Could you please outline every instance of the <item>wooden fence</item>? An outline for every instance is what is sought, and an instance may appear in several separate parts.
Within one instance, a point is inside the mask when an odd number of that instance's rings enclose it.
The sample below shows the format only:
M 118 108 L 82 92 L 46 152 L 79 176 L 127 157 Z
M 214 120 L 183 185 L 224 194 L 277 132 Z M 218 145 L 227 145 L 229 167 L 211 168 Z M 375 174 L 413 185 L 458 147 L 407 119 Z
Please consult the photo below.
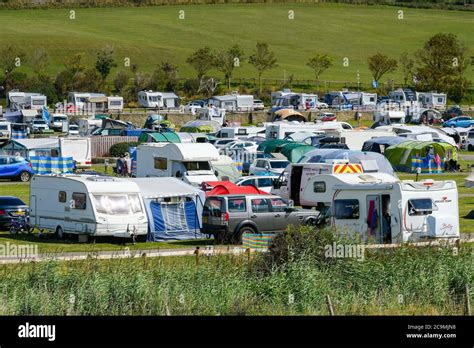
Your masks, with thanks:
M 111 146 L 118 143 L 139 141 L 137 136 L 92 136 L 91 139 L 91 145 L 92 149 L 91 153 L 93 158 L 100 157 L 104 157 L 109 156 L 109 153 Z

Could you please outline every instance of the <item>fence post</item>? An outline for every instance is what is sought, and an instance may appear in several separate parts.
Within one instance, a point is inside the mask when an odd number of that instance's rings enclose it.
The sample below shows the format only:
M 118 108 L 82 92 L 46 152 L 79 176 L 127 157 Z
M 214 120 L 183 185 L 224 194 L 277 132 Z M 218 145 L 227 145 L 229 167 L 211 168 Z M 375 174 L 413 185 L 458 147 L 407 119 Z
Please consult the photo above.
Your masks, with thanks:
M 199 246 L 197 246 L 195 251 L 194 253 L 196 256 L 195 260 L 196 262 L 196 267 L 200 266 L 199 265 L 199 256 L 200 250 Z
M 465 289 L 465 304 L 466 308 L 465 309 L 465 313 L 468 317 L 469 316 L 471 315 L 470 300 L 470 293 L 468 284 L 466 282 Z
M 329 293 L 326 297 L 328 309 L 330 315 L 333 316 L 335 315 L 333 307 Z

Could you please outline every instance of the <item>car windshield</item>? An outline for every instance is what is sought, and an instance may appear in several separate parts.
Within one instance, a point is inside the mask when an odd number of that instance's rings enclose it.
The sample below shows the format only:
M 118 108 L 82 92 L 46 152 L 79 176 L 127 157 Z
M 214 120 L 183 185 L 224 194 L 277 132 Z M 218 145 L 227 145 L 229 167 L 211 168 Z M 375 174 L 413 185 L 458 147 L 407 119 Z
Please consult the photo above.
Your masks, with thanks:
M 4 205 L 2 206 L 9 205 L 16 206 L 21 205 L 25 205 L 25 204 L 21 199 L 14 197 L 0 197 L 0 205 Z
M 46 122 L 41 120 L 36 120 L 32 122 L 35 124 L 46 124 Z
M 142 212 L 142 210 L 140 203 L 138 194 L 105 194 L 103 195 L 93 195 L 94 200 L 94 204 L 98 213 L 108 214 L 109 215 L 125 215 L 133 213 L 138 213 Z
M 270 164 L 271 168 L 278 169 L 283 169 L 287 167 L 289 163 L 288 161 L 270 161 Z

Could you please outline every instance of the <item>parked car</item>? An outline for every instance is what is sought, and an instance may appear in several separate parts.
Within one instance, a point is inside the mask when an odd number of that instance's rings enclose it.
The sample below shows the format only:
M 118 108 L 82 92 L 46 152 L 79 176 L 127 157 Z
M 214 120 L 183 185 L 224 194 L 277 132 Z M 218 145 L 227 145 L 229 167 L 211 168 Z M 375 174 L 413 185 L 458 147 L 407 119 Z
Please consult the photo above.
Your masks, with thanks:
M 318 116 L 317 120 L 324 122 L 332 121 L 336 121 L 337 120 L 337 116 L 333 113 L 322 113 Z
M 235 139 L 233 138 L 217 138 L 213 143 L 213 144 L 217 149 L 221 149 L 226 147 L 226 145 L 235 141 Z
M 49 131 L 49 129 L 50 129 L 48 125 L 44 120 L 36 119 L 37 120 L 33 120 L 31 124 L 32 132 L 35 133 L 40 133 L 45 131 Z
M 23 182 L 28 182 L 33 175 L 34 175 L 34 171 L 32 169 L 31 163 L 22 157 L 18 156 L 0 156 L 0 179 L 14 179 L 19 180 Z
M 29 207 L 20 199 L 16 197 L 8 196 L 0 196 L 0 229 L 4 230 L 10 226 L 12 220 L 17 219 L 21 217 L 28 217 L 29 213 Z
M 196 101 L 191 101 L 187 103 L 184 107 L 184 111 L 187 112 L 192 112 L 193 108 L 194 110 L 196 109 L 204 107 L 206 104 L 207 103 L 203 100 L 194 100 Z
M 474 120 L 469 116 L 459 116 L 450 119 L 447 121 L 443 122 L 443 127 L 451 127 L 453 128 L 458 127 L 462 127 L 466 128 L 470 127 L 474 124 Z
M 253 162 L 244 162 L 242 165 L 242 175 L 250 174 L 249 173 L 249 169 Z M 267 154 L 262 152 L 258 152 L 256 153 L 256 157 L 257 159 L 266 158 L 272 158 L 274 157 L 270 154 Z
M 288 225 L 317 225 L 319 214 L 316 210 L 297 209 L 285 202 L 281 197 L 273 195 L 234 195 L 229 195 L 209 196 L 206 200 L 203 211 L 203 228 L 200 230 L 205 234 L 209 234 L 214 236 L 218 242 L 228 242 L 240 244 L 244 233 L 256 233 L 277 232 L 285 230 Z
M 264 110 L 265 107 L 263 101 L 258 99 L 254 99 L 253 106 L 253 110 Z
M 235 183 L 236 185 L 241 186 L 253 186 L 258 188 L 259 189 L 268 193 L 270 193 L 271 189 L 273 186 L 273 180 L 280 178 L 278 177 L 280 176 L 272 175 L 264 175 L 260 176 L 245 176 L 238 179 Z
M 228 154 L 234 151 L 245 151 L 249 153 L 254 153 L 257 151 L 258 145 L 257 143 L 249 141 L 246 141 L 236 140 L 225 145 L 221 150 L 221 152 Z
M 467 141 L 467 147 L 468 151 L 474 151 L 474 129 L 473 129 L 469 131 Z
M 68 135 L 79 135 L 79 126 L 77 125 L 69 125 Z
M 329 107 L 327 103 L 317 101 L 315 104 L 315 108 L 318 109 L 328 109 Z
M 445 110 L 442 115 L 443 119 L 448 120 L 454 117 L 462 116 L 463 114 L 463 112 L 461 108 L 457 105 L 455 105 Z
M 288 160 L 284 160 L 272 158 L 269 159 L 255 159 L 249 169 L 249 175 L 257 175 L 261 173 L 271 173 L 279 176 L 290 163 Z

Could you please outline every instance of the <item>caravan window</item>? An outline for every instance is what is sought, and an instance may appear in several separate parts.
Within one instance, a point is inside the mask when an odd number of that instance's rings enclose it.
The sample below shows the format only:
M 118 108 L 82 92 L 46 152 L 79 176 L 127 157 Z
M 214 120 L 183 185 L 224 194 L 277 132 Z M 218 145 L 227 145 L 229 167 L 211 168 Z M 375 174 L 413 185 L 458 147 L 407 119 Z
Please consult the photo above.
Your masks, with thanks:
M 86 194 L 82 193 L 73 193 L 72 196 L 72 203 L 73 203 L 71 208 L 73 209 L 84 210 L 86 209 Z
M 154 168 L 156 169 L 163 170 L 167 170 L 167 160 L 168 159 L 164 158 L 155 157 L 154 160 Z
M 184 165 L 187 171 L 209 170 L 211 170 L 209 162 L 205 161 L 196 161 L 192 162 L 183 162 Z
M 119 194 L 115 195 L 111 194 L 105 195 L 93 195 L 94 201 L 94 205 L 98 213 L 113 215 L 126 215 L 132 213 L 139 213 L 143 211 L 140 204 L 139 198 L 137 194 L 129 194 L 131 195 Z
M 314 193 L 321 193 L 326 192 L 326 186 L 325 182 L 314 182 L 313 185 L 313 189 Z
M 356 199 L 342 199 L 334 201 L 334 214 L 336 219 L 359 219 L 359 201 Z
M 433 203 L 432 199 L 428 198 L 425 198 L 421 199 L 412 199 L 408 200 L 408 215 L 413 216 L 422 215 L 426 215 L 431 214 L 433 210 L 437 210 L 439 208 Z
M 62 203 L 66 202 L 67 198 L 66 196 L 66 192 L 64 191 L 59 191 L 58 196 L 58 198 L 59 202 L 63 202 Z

